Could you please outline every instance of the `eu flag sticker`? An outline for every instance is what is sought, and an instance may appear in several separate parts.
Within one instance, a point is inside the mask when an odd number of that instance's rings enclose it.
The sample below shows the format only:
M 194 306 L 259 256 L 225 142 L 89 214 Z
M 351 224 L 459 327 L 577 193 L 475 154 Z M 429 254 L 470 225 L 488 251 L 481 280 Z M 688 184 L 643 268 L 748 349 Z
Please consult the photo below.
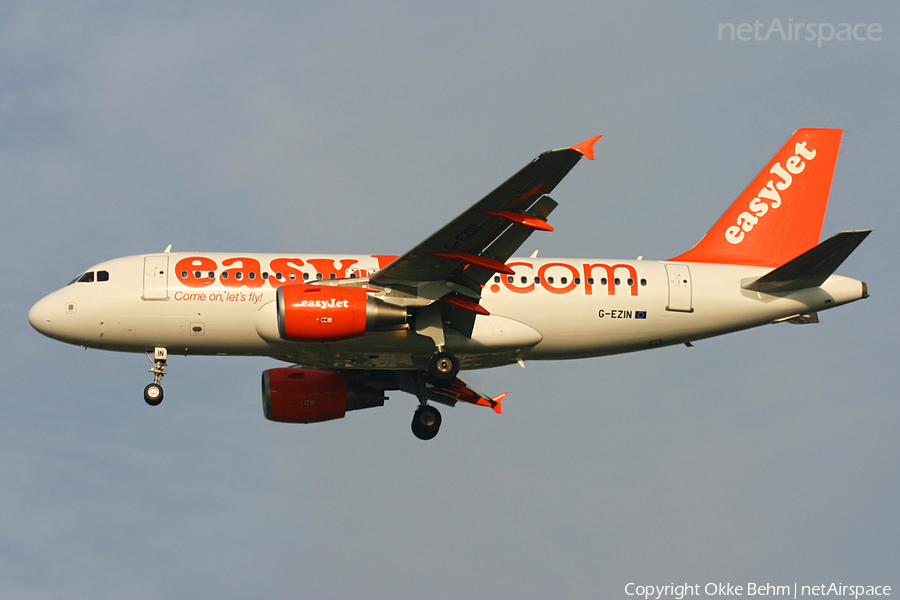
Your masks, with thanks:
M 635 318 L 638 319 L 646 319 L 647 317 L 647 312 L 645 311 L 635 311 Z

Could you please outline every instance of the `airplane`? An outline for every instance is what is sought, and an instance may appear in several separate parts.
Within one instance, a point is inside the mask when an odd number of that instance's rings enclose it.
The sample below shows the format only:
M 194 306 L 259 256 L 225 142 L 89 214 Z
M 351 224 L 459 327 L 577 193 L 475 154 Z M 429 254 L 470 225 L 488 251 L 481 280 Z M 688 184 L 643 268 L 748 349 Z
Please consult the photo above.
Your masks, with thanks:
M 871 231 L 845 231 L 819 242 L 842 134 L 841 129 L 801 129 L 795 132 L 701 240 L 691 250 L 662 261 L 512 257 L 534 231 L 554 231 L 547 218 L 558 204 L 548 195 L 582 157 L 593 160 L 597 136 L 570 147 L 544 152 L 479 202 L 403 255 L 272 254 L 171 251 L 118 258 L 92 266 L 67 285 L 38 301 L 28 312 L 29 323 L 44 336 L 87 348 L 148 354 L 153 381 L 143 389 L 146 403 L 160 405 L 169 354 L 267 356 L 290 364 L 262 373 L 263 413 L 269 421 L 309 424 L 342 418 L 350 411 L 383 406 L 389 391 L 404 391 L 419 399 L 410 428 L 419 440 L 437 436 L 442 417 L 433 403 L 454 406 L 460 401 L 501 411 L 505 393 L 491 396 L 473 389 L 458 377 L 460 369 L 481 369 L 530 361 L 586 358 L 665 347 L 773 323 L 818 324 L 818 312 L 868 297 L 866 283 L 833 273 Z

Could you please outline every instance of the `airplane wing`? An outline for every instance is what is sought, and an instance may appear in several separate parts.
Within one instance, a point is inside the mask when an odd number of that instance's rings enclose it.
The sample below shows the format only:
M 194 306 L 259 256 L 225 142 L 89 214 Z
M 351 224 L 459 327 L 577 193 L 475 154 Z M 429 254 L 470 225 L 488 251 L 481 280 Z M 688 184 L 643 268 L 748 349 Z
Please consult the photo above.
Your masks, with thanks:
M 453 306 L 477 313 L 482 286 L 496 273 L 512 274 L 512 270 L 504 264 L 534 230 L 553 231 L 545 219 L 558 204 L 547 196 L 584 155 L 593 160 L 593 147 L 600 135 L 572 147 L 544 152 L 500 186 L 433 235 L 371 276 L 370 284 L 401 290 L 412 295 L 432 300 L 448 297 Z
M 474 390 L 461 380 L 457 378 L 451 385 L 442 388 L 436 387 L 426 387 L 426 397 L 430 400 L 451 406 L 455 405 L 457 401 L 462 401 L 481 406 L 490 407 L 496 414 L 502 414 L 502 401 L 508 394 L 508 392 L 504 392 L 496 396 L 491 397 Z

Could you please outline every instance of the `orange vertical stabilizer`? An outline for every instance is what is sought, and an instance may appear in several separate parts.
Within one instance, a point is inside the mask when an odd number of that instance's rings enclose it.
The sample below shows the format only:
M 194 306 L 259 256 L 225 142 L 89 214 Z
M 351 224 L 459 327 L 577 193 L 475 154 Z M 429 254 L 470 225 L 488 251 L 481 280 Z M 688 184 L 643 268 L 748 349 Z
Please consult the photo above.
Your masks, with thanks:
M 834 170 L 843 131 L 839 129 L 801 129 L 795 132 L 705 236 L 693 248 L 670 260 L 688 262 L 734 264 L 774 267 L 780 266 L 818 244 L 828 200 Z

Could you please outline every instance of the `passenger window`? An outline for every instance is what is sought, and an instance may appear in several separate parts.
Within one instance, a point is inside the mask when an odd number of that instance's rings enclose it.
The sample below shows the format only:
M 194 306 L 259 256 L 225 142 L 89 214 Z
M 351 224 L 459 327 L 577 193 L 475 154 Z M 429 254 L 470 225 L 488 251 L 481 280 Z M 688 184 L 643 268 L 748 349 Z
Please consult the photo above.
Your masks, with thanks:
M 250 280 L 254 280 L 256 277 L 256 273 L 251 271 L 248 275 L 248 276 Z
M 263 272 L 262 274 L 262 278 L 265 280 L 267 280 L 269 278 L 269 274 L 267 272 Z
M 521 278 L 521 283 L 523 284 L 527 283 L 527 277 L 523 276 Z
M 186 271 L 182 271 L 181 274 L 181 279 L 184 280 L 188 278 L 188 272 Z
M 561 280 L 561 284 L 567 284 L 568 280 L 567 281 L 567 277 L 562 277 Z M 551 282 L 552 284 L 552 281 Z
M 554 282 L 554 278 L 552 277 L 547 277 L 547 280 L 548 284 L 553 284 Z M 565 283 L 564 281 L 563 283 Z
M 208 274 L 209 279 L 215 279 L 215 272 L 211 271 Z
M 508 276 L 507 278 L 507 282 L 511 284 L 512 283 L 514 282 L 514 277 L 512 276 Z
M 97 274 L 97 281 L 108 281 L 109 279 L 109 275 L 108 271 L 102 270 L 104 271 L 98 271 Z
M 621 281 L 620 278 L 615 278 L 614 280 L 614 284 L 616 285 L 620 285 Z
M 594 283 L 594 278 L 590 277 L 587 279 L 587 283 L 590 285 L 593 285 Z
M 607 285 L 608 281 L 607 278 L 603 277 L 605 278 L 601 278 L 601 285 Z
M 331 280 L 335 280 L 336 279 L 336 275 L 335 273 L 331 273 L 329 276 L 330 281 Z
M 540 284 L 540 277 L 536 277 L 538 276 L 534 277 L 534 283 L 536 284 Z
M 631 278 L 630 277 L 627 281 L 627 284 L 630 286 L 634 284 L 634 280 Z
M 304 281 L 308 280 L 310 276 L 309 277 L 309 273 L 304 272 L 302 277 Z
M 494 282 L 496 283 L 500 283 L 500 276 L 495 276 L 494 278 Z
M 647 280 L 642 278 L 640 281 L 642 287 L 647 285 Z
M 579 277 L 575 277 L 577 278 L 574 278 L 574 282 L 577 286 L 578 285 L 582 282 L 581 281 Z
M 290 273 L 289 278 L 291 280 L 295 280 L 296 278 L 296 273 L 292 273 L 294 272 Z

